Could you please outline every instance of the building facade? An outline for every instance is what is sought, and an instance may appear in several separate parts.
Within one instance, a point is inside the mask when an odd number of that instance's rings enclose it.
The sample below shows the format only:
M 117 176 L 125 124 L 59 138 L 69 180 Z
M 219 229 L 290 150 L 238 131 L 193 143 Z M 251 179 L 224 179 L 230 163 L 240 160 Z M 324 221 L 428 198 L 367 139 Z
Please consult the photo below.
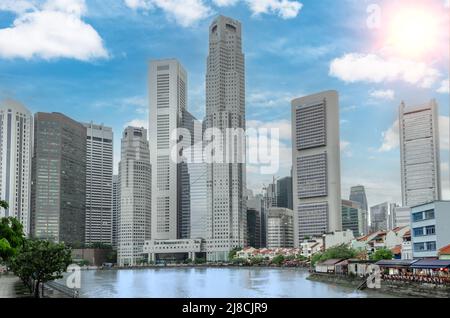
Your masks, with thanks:
M 349 199 L 351 201 L 359 203 L 361 208 L 365 211 L 368 211 L 368 207 L 367 198 L 364 186 L 360 185 L 352 187 L 351 187 Z
M 339 126 L 339 108 L 338 93 L 334 91 L 328 91 L 292 100 L 293 168 L 293 179 L 295 240 L 296 248 L 305 237 L 317 236 L 329 232 L 333 232 L 342 229 L 341 210 L 340 153 Z
M 411 208 L 411 238 L 414 258 L 437 258 L 439 249 L 450 244 L 450 201 L 435 201 L 430 203 L 420 205 Z
M 86 140 L 87 134 L 85 126 L 60 113 L 44 113 L 40 112 L 35 114 L 34 129 L 34 146 L 32 176 L 32 233 L 35 238 L 74 244 L 84 243 L 85 239 L 86 186 Z
M 120 182 L 119 175 L 113 175 L 112 184 L 113 185 L 112 190 L 112 245 L 114 249 L 117 249 L 118 243 L 119 224 L 120 208 Z
M 395 222 L 394 227 L 399 227 L 410 226 L 411 222 L 411 208 L 405 207 L 395 207 L 394 210 Z
M 121 266 L 133 266 L 144 261 L 143 248 L 145 240 L 151 239 L 151 202 L 152 204 L 151 184 L 152 176 L 150 162 L 149 145 L 147 139 L 147 130 L 143 128 L 127 127 L 123 133 L 121 143 L 121 160 L 119 164 L 120 200 L 120 209 L 118 229 L 118 264 Z
M 391 229 L 395 228 L 393 220 L 395 219 L 394 214 L 394 210 L 396 206 L 395 204 L 391 204 L 387 202 L 376 205 L 370 208 L 371 232 L 393 230 Z
M 113 132 L 111 127 L 107 127 L 103 125 L 97 125 L 92 122 L 83 124 L 87 128 L 86 155 L 86 211 L 85 244 L 100 243 L 112 245 L 112 224 L 113 174 Z
M 260 211 L 257 210 L 253 208 L 248 208 L 247 211 L 247 228 L 248 246 L 256 248 L 261 248 L 261 216 Z
M 293 210 L 293 200 L 292 181 L 292 177 L 288 176 L 290 177 L 285 177 L 281 179 L 277 180 L 277 188 L 276 186 L 277 194 L 277 206 L 280 207 L 289 208 L 287 209 Z
M 362 221 L 363 215 L 362 210 L 359 203 L 347 200 L 342 200 L 342 231 L 351 230 L 354 236 L 358 237 L 363 234 L 364 229 L 363 228 L 363 219 Z
M 0 209 L 0 217 L 7 217 L 11 216 L 17 218 L 23 226 L 24 232 L 27 237 L 30 233 L 31 190 L 31 170 L 33 146 L 33 117 L 31 113 L 25 106 L 18 102 L 11 100 L 0 101 L 0 199 L 8 202 L 9 206 L 7 209 Z
M 227 260 L 229 251 L 236 247 L 241 247 L 247 245 L 246 234 L 246 212 L 245 191 L 246 187 L 245 144 L 244 131 L 246 126 L 245 121 L 245 73 L 244 56 L 242 49 L 241 22 L 220 15 L 211 24 L 209 30 L 209 52 L 207 60 L 206 83 L 206 128 L 212 133 L 212 128 L 220 131 L 222 137 L 215 139 L 211 135 L 205 142 L 213 143 L 218 147 L 214 154 L 216 161 L 208 163 L 207 182 L 207 201 L 209 214 L 207 220 L 208 233 L 207 242 L 207 258 L 212 261 L 219 260 Z M 236 131 L 241 134 L 238 138 L 237 147 L 232 147 L 234 151 L 226 152 L 226 137 L 228 131 Z
M 399 109 L 400 148 L 401 158 L 402 206 L 409 207 L 441 199 L 440 161 L 439 128 L 439 122 L 438 105 L 434 99 L 427 104 L 414 107 L 407 107 L 403 101 Z
M 267 217 L 267 248 L 271 249 L 278 248 L 294 248 L 294 222 L 293 211 L 285 208 L 274 207 L 269 209 Z

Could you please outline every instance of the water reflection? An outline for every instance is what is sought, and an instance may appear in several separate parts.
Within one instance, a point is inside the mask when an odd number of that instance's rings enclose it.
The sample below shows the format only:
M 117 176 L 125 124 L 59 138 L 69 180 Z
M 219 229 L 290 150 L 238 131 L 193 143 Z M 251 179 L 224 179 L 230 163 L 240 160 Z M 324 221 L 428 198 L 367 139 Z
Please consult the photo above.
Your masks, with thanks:
M 153 269 L 82 271 L 80 296 L 90 298 L 116 297 L 151 298 L 163 297 L 172 298 L 185 298 L 189 297 L 198 298 L 212 297 L 217 298 L 308 298 L 381 297 L 386 296 L 375 292 L 355 291 L 351 288 L 326 284 L 307 280 L 308 272 L 302 269 L 289 268 L 285 269 L 273 268 L 157 268 Z

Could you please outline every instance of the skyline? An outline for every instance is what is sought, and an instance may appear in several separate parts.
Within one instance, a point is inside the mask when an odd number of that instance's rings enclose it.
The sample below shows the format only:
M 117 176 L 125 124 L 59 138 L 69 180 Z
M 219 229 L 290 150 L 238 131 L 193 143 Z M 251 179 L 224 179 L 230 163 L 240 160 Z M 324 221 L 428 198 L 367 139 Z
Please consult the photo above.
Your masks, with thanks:
M 327 89 L 337 89 L 341 96 L 341 141 L 342 197 L 347 199 L 352 185 L 365 185 L 370 206 L 387 201 L 401 203 L 399 138 L 392 128 L 398 117 L 398 107 L 402 99 L 412 106 L 425 103 L 433 98 L 437 100 L 442 123 L 440 127 L 443 198 L 450 199 L 448 168 L 448 93 L 437 93 L 448 72 L 448 47 L 440 59 L 433 57 L 433 61 L 419 62 L 427 68 L 420 74 L 408 75 L 403 62 L 387 64 L 396 70 L 388 74 L 377 74 L 383 81 L 358 72 L 345 73 L 349 65 L 381 65 L 393 57 L 379 56 L 370 42 L 376 36 L 366 26 L 368 2 L 345 1 L 345 6 L 303 1 L 303 6 L 296 16 L 282 17 L 271 13 L 253 16 L 244 3 L 220 8 L 220 12 L 243 22 L 244 49 L 246 53 L 247 127 L 279 127 L 282 140 L 280 153 L 282 168 L 277 176 L 290 175 L 290 103 L 292 99 Z M 93 27 L 103 40 L 103 46 L 108 52 L 108 57 L 101 57 L 86 61 L 64 58 L 46 60 L 39 57 L 27 60 L 5 58 L 3 43 L 5 28 L 11 25 L 16 16 L 0 7 L 0 56 L 0 97 L 11 97 L 21 102 L 34 113 L 38 111 L 54 111 L 61 112 L 81 122 L 95 121 L 113 127 L 116 137 L 114 143 L 114 171 L 120 158 L 120 135 L 127 124 L 146 124 L 148 116 L 147 68 L 149 59 L 172 57 L 177 58 L 186 67 L 188 75 L 188 110 L 201 119 L 205 116 L 204 81 L 206 69 L 204 64 L 207 54 L 207 26 L 214 17 L 208 16 L 188 26 L 167 19 L 165 13 L 156 9 L 147 13 L 143 10 L 134 11 L 124 6 L 120 10 L 117 4 L 109 8 L 98 1 L 87 1 L 87 13 L 79 18 Z M 255 174 L 250 166 L 247 170 L 247 186 L 259 192 L 263 183 L 269 184 L 273 176 Z M 332 13 L 340 17 L 351 16 L 351 21 L 330 18 Z M 119 15 L 124 23 L 110 27 Z M 74 12 L 81 1 L 67 0 L 72 3 Z M 446 2 L 437 0 L 432 3 L 443 8 Z M 265 64 L 269 61 L 273 71 L 268 72 Z M 144 42 L 152 38 L 157 39 L 157 44 Z M 76 105 L 87 105 L 86 109 L 77 109 Z M 126 39 L 131 41 L 127 46 L 121 42 Z M 309 25 L 313 18 L 319 24 Z M 351 26 L 352 19 L 360 22 Z M 355 41 L 353 36 L 357 36 L 362 41 Z M 361 131 L 361 126 L 372 128 Z M 325 29 L 328 33 L 324 35 L 320 31 Z M 129 26 L 128 21 L 137 23 Z

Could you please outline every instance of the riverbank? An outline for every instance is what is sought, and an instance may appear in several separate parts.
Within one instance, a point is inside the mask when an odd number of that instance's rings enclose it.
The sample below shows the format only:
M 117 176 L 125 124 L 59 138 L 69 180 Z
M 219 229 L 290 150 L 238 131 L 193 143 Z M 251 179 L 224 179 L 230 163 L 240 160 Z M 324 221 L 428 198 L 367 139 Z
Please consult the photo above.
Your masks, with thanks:
M 413 282 L 393 281 L 381 280 L 381 288 L 375 290 L 379 292 L 399 297 L 430 298 L 450 298 L 450 287 L 438 286 L 433 284 Z M 348 276 L 331 274 L 311 273 L 307 279 L 311 281 L 321 282 L 330 284 L 343 286 L 356 289 L 360 286 L 363 281 L 363 279 L 359 277 L 355 278 Z M 370 291 L 370 289 L 366 289 L 366 291 Z
M 28 289 L 26 288 L 18 277 L 11 273 L 2 273 L 0 276 L 0 298 L 27 298 L 31 297 Z

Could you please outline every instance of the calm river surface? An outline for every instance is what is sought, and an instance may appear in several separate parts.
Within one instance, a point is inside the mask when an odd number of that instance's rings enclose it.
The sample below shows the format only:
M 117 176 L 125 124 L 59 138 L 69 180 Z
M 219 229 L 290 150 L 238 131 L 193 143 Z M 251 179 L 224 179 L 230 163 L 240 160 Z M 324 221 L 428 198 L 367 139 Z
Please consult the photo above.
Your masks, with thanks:
M 121 297 L 126 298 L 189 298 L 307 298 L 384 297 L 389 296 L 371 291 L 355 291 L 350 288 L 306 280 L 309 274 L 305 269 L 284 268 L 154 268 L 156 269 L 91 270 L 81 271 L 81 284 L 80 297 L 89 298 Z

